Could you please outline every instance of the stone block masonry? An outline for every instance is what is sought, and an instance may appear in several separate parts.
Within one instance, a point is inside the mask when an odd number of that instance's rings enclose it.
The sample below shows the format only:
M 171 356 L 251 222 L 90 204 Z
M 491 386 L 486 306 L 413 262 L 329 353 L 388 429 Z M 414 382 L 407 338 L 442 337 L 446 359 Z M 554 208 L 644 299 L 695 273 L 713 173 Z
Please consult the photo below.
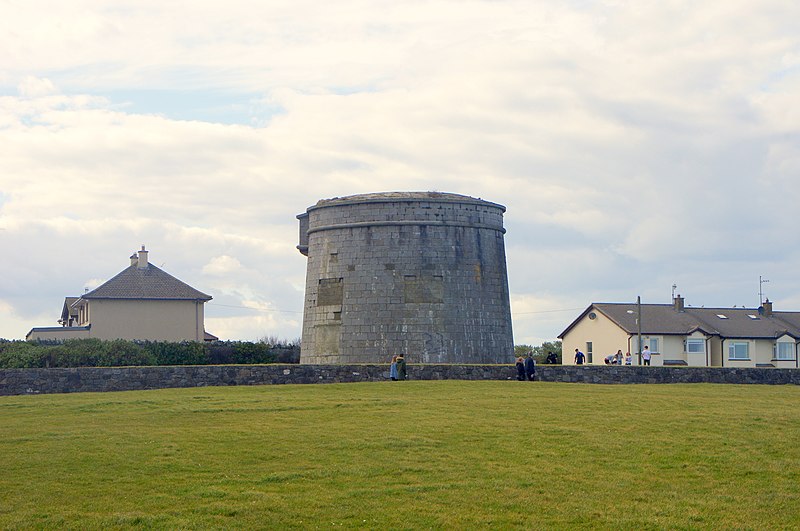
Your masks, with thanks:
M 463 195 L 433 192 L 388 192 L 322 200 L 299 216 L 300 228 L 299 250 L 308 257 L 301 354 L 301 363 L 317 364 L 338 363 L 377 363 L 387 361 L 395 354 L 413 354 L 416 361 L 427 363 L 500 363 L 514 355 L 504 242 L 503 206 Z
M 10 395 L 120 391 L 217 386 L 369 382 L 386 381 L 393 385 L 404 385 L 404 382 L 389 382 L 387 365 L 276 365 L 194 366 L 154 367 L 17 369 L 0 369 L 0 395 Z M 651 384 L 692 383 L 800 385 L 800 369 L 744 368 L 610 367 L 538 366 L 536 376 L 537 381 L 592 384 Z M 511 385 L 535 385 L 536 382 L 516 382 L 516 368 L 511 365 L 417 365 L 408 365 L 409 380 L 505 380 Z

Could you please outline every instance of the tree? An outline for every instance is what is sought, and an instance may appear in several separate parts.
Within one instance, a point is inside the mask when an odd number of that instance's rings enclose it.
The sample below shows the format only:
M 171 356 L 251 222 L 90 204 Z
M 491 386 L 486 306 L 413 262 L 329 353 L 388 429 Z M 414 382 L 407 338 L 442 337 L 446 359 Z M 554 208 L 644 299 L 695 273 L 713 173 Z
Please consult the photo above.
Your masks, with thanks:
M 558 360 L 558 364 L 562 362 L 562 342 L 557 340 L 555 341 L 545 341 L 539 346 L 533 346 L 525 344 L 514 346 L 514 353 L 515 357 L 523 356 L 523 357 L 527 356 L 527 353 L 532 351 L 537 364 L 542 364 L 546 363 L 546 359 L 549 352 L 555 353 Z
M 541 346 L 538 347 L 534 350 L 536 357 L 538 363 L 541 358 L 541 363 L 545 363 L 549 352 L 556 354 L 558 363 L 562 363 L 562 342 L 557 340 L 555 341 L 549 341 L 543 342 Z
M 514 354 L 515 358 L 520 356 L 525 357 L 527 356 L 528 352 L 533 351 L 535 347 L 525 344 L 520 345 L 515 345 L 514 350 Z

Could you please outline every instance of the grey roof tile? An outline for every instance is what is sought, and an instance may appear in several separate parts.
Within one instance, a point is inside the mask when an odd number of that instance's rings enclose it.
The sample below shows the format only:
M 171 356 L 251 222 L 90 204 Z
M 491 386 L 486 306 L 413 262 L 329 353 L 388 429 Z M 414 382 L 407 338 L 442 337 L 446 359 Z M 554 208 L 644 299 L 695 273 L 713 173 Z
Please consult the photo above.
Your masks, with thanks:
M 68 320 L 71 315 L 76 315 L 77 311 L 73 307 L 74 303 L 79 300 L 79 297 L 65 297 L 65 301 L 62 307 L 61 320 Z
M 800 338 L 800 312 L 774 312 L 768 317 L 759 314 L 758 309 L 738 308 L 707 308 L 685 307 L 684 311 L 676 311 L 672 304 L 642 304 L 642 333 L 650 335 L 687 335 L 696 330 L 700 330 L 709 335 L 716 335 L 726 338 L 776 338 L 787 333 L 796 338 Z M 634 334 L 638 332 L 636 303 L 593 303 L 558 336 L 562 337 L 587 314 L 592 310 L 601 312 L 628 334 Z M 724 315 L 725 319 L 718 316 Z
M 85 294 L 80 298 L 87 299 L 147 299 L 170 300 L 212 300 L 211 296 L 201 292 L 165 272 L 152 264 L 148 264 L 146 268 L 139 268 L 135 265 L 130 266 L 97 288 Z

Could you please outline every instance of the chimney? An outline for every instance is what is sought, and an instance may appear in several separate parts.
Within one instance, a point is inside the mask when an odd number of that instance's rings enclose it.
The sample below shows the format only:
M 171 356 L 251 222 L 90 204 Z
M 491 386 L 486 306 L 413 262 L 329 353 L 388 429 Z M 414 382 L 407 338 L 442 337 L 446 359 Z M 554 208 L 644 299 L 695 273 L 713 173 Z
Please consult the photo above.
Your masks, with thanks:
M 130 257 L 131 262 L 130 263 L 131 266 L 136 266 L 138 263 L 138 255 L 135 253 L 133 253 Z
M 761 310 L 761 314 L 766 317 L 770 317 L 772 314 L 772 302 L 767 299 L 766 299 L 762 305 Z
M 675 311 L 679 312 L 683 312 L 684 310 L 684 298 L 679 294 L 673 299 L 674 309 Z
M 141 249 L 138 253 L 138 258 L 137 265 L 138 269 L 146 269 L 148 266 L 148 251 L 146 250 L 144 245 L 142 245 Z

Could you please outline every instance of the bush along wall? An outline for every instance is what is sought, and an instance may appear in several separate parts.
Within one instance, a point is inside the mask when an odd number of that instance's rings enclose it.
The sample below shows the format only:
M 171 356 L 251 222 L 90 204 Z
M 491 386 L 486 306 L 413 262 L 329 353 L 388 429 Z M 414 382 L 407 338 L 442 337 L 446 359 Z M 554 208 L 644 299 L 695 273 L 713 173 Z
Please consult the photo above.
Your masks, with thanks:
M 212 343 L 184 342 L 156 342 L 150 341 L 136 342 L 120 340 L 104 341 L 97 339 L 72 339 L 62 342 L 12 341 L 0 340 L 0 368 L 50 368 L 144 366 L 237 364 L 299 363 L 300 346 L 295 344 L 270 344 L 263 342 L 217 341 Z

